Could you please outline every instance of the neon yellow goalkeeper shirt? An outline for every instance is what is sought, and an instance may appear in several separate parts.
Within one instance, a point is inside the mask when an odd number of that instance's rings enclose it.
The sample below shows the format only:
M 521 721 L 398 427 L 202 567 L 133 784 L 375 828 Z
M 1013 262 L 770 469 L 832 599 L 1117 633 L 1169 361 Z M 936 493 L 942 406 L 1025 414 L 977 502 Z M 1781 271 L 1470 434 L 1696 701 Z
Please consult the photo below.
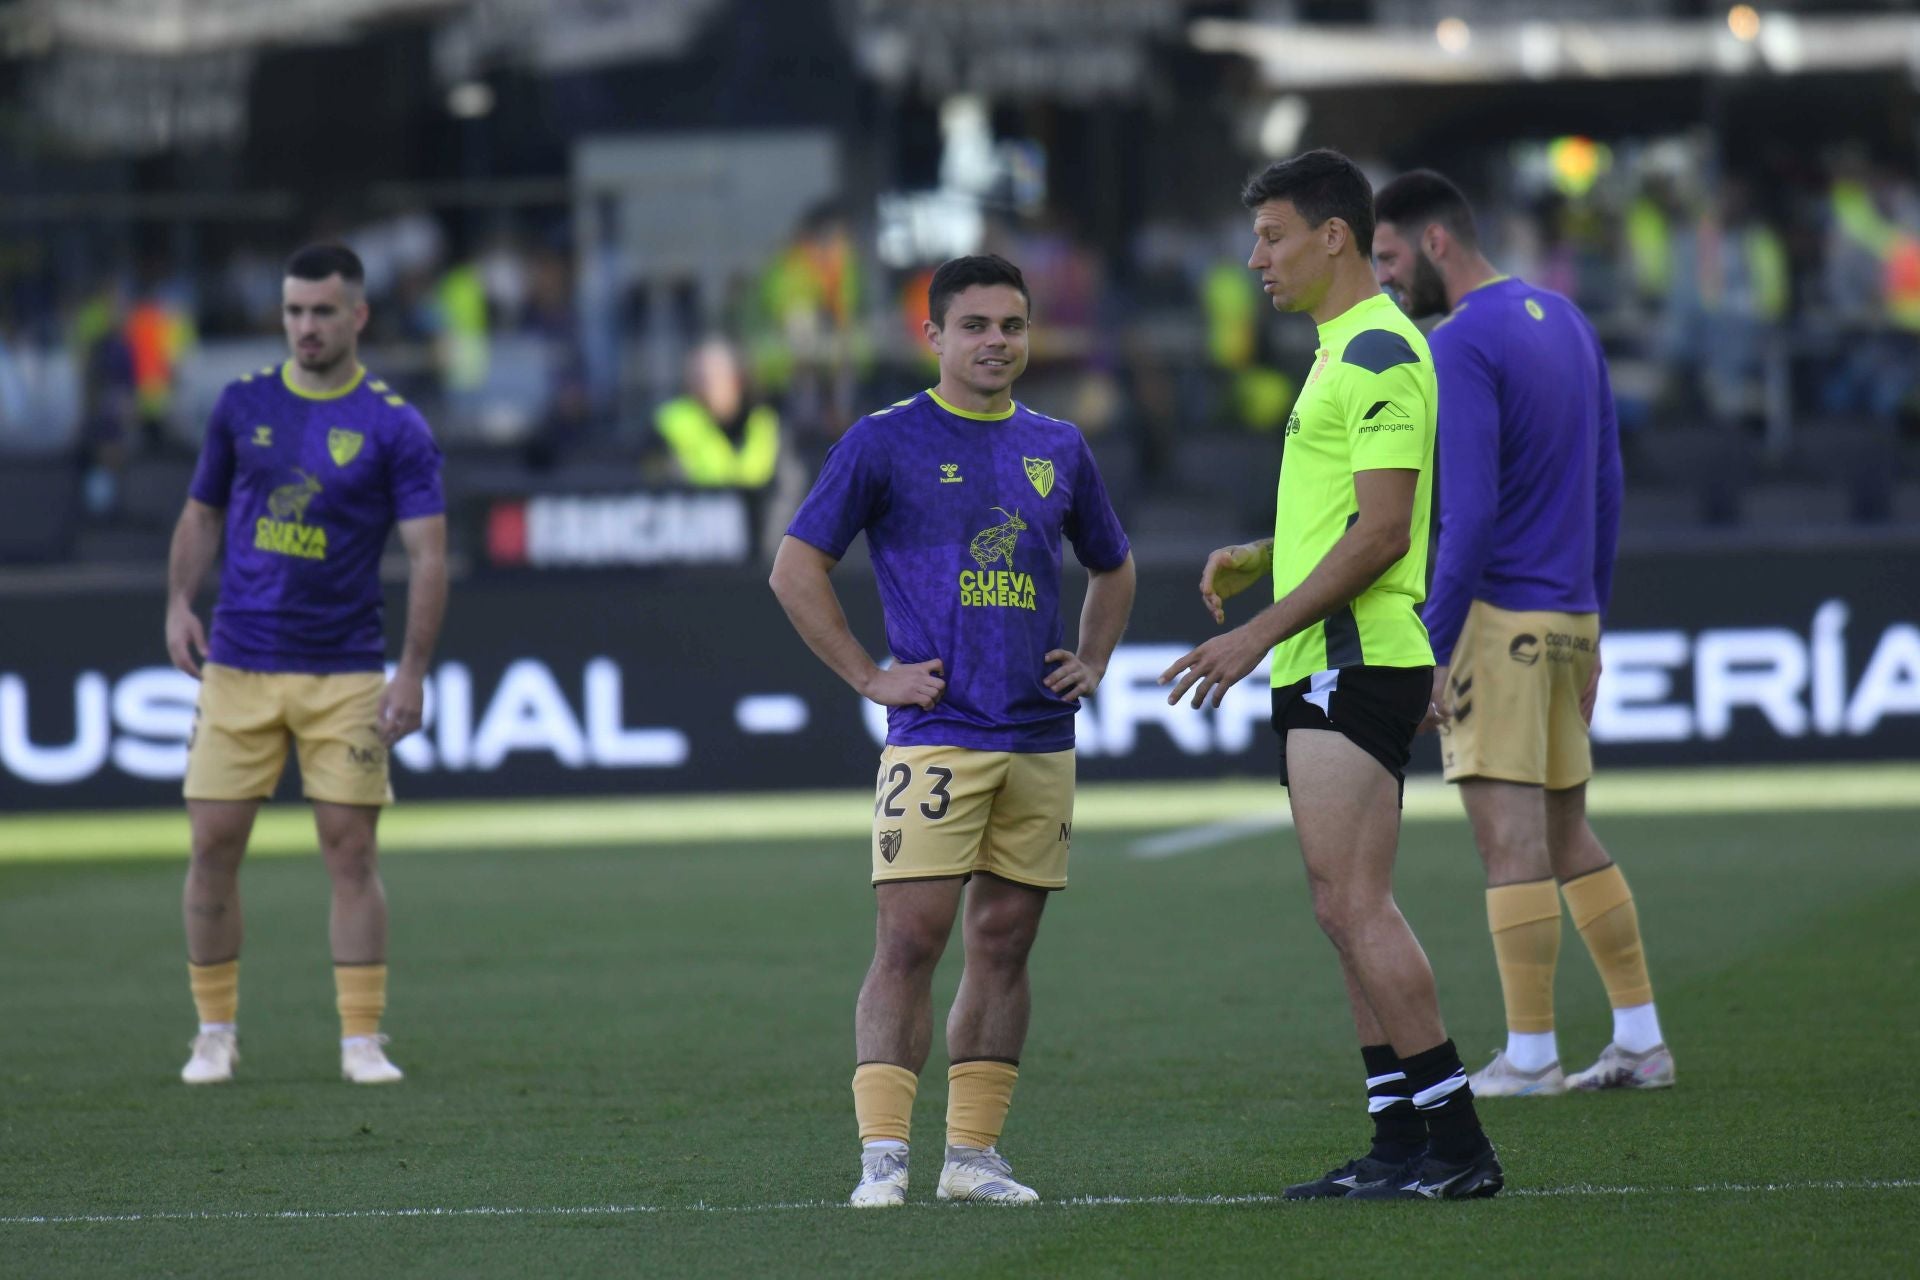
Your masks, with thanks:
M 1434 657 L 1416 606 L 1424 599 L 1437 411 L 1436 377 L 1426 339 L 1390 298 L 1381 293 L 1361 302 L 1319 327 L 1320 348 L 1288 422 L 1278 493 L 1272 569 L 1276 601 L 1298 587 L 1358 516 L 1353 477 L 1364 470 L 1409 469 L 1419 473 L 1407 552 L 1349 605 L 1278 645 L 1272 653 L 1272 684 L 1281 688 L 1319 671 L 1361 666 L 1414 667 L 1433 665 Z

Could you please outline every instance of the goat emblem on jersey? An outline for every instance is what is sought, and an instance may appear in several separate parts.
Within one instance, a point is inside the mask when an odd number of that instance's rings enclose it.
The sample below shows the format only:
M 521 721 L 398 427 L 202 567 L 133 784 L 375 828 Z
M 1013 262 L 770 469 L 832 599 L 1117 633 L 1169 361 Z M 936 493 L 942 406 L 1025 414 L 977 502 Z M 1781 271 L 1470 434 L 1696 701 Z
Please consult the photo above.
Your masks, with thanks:
M 1007 519 L 977 533 L 970 542 L 969 553 L 983 572 L 998 560 L 1004 560 L 1010 570 L 1013 566 L 1013 554 L 1017 545 L 1018 534 L 1028 527 L 1017 512 L 1008 514 L 1002 507 L 992 508 Z
M 268 500 L 269 512 L 274 519 L 282 521 L 290 520 L 304 523 L 306 511 L 314 495 L 321 491 L 322 487 L 316 477 L 297 467 L 294 473 L 302 478 L 300 482 L 280 486 L 271 491 Z

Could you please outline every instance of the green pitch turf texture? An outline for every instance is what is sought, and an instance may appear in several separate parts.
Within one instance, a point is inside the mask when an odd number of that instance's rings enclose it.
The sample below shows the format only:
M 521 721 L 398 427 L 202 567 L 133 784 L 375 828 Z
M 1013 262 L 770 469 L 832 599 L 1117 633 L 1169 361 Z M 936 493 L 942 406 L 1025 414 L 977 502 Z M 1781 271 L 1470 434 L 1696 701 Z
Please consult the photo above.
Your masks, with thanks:
M 1910 770 L 1866 791 L 1902 807 L 1822 810 L 1862 775 L 1674 776 L 1616 790 L 1600 829 L 1634 883 L 1680 1085 L 1670 1092 L 1482 1103 L 1510 1179 L 1499 1200 L 1461 1205 L 1275 1203 L 1280 1186 L 1344 1161 L 1364 1140 L 1360 1072 L 1331 956 L 1311 917 L 1291 832 L 1201 833 L 1177 856 L 1139 857 L 1156 819 L 1134 788 L 1082 810 L 1071 890 L 1051 903 L 1034 962 L 1035 1020 L 1003 1148 L 1047 1202 L 1017 1209 L 934 1203 L 947 1065 L 937 1039 L 916 1110 L 917 1161 L 907 1210 L 858 1214 L 842 1206 L 858 1168 L 850 1105 L 851 1005 L 871 949 L 863 842 L 809 824 L 860 826 L 860 797 L 796 803 L 788 833 L 711 838 L 725 807 L 603 809 L 604 830 L 555 846 L 533 833 L 471 853 L 408 852 L 402 823 L 383 869 L 393 909 L 391 1051 L 410 1079 L 386 1090 L 340 1083 L 326 946 L 324 874 L 314 857 L 259 857 L 244 872 L 243 1063 L 233 1086 L 190 1090 L 176 1079 L 192 1029 L 178 926 L 178 816 L 119 821 L 113 839 L 144 857 L 102 858 L 69 820 L 0 821 L 0 1275 L 35 1276 L 794 1275 L 1807 1276 L 1912 1274 L 1920 1216 L 1919 849 Z M 1476 1068 L 1503 1036 L 1476 859 L 1444 793 L 1416 787 L 1403 844 L 1399 897 L 1434 960 L 1452 1033 Z M 1558 983 L 1567 1067 L 1585 1066 L 1608 1038 L 1605 996 L 1569 922 Z M 1272 791 L 1189 788 L 1159 808 L 1181 826 L 1236 814 L 1222 799 L 1278 801 Z M 957 941 L 935 987 L 943 1011 L 959 974 Z M 562 829 L 562 807 L 518 809 L 519 821 Z M 1679 813 L 1675 796 L 1733 812 Z M 297 848 L 300 811 L 278 838 Z

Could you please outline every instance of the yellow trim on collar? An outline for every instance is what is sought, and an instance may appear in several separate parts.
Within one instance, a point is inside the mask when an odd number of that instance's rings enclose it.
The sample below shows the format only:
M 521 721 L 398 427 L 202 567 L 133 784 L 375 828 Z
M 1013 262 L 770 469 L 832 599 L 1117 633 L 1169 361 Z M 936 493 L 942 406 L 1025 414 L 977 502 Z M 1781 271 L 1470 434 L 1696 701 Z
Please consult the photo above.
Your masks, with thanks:
M 303 399 L 319 401 L 328 401 L 342 398 L 357 389 L 366 375 L 365 366 L 356 366 L 356 373 L 349 383 L 338 389 L 326 392 L 314 392 L 305 390 L 297 386 L 291 381 L 290 372 L 292 361 L 288 360 L 282 363 L 280 370 L 282 383 L 290 392 Z
M 965 410 L 952 405 L 939 396 L 936 391 L 930 388 L 927 393 L 934 402 L 948 412 L 966 419 L 981 421 L 1000 421 L 1012 417 L 1018 405 L 1011 402 L 1006 410 L 995 413 L 984 413 Z

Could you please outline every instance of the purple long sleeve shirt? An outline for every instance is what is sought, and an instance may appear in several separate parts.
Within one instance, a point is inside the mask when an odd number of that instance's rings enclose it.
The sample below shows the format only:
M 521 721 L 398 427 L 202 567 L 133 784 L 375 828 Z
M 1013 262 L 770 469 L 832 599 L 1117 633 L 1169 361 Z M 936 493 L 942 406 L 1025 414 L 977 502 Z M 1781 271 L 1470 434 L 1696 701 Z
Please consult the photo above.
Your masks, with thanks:
M 1604 355 L 1590 323 L 1569 300 L 1515 278 L 1500 278 L 1469 292 L 1429 337 L 1438 380 L 1438 495 L 1440 530 L 1435 575 L 1423 613 L 1438 663 L 1448 665 L 1471 603 L 1477 599 L 1507 610 L 1605 614 L 1609 605 L 1620 515 L 1622 482 L 1617 423 Z

